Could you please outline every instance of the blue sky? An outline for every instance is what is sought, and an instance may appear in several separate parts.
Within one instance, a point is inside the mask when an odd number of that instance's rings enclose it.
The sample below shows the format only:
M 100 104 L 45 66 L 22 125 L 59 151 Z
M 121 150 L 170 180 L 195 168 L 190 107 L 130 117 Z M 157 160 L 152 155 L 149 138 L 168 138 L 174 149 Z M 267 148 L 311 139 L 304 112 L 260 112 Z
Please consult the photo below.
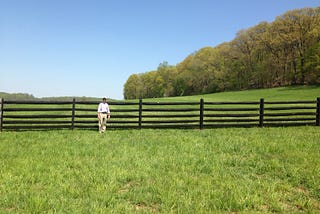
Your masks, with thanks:
M 123 99 L 123 85 L 131 74 L 156 70 L 159 64 L 166 61 L 171 65 L 175 65 L 183 60 L 190 54 L 206 46 L 214 46 L 234 39 L 238 31 L 252 27 L 262 21 L 272 22 L 276 17 L 290 10 L 299 8 L 320 6 L 320 0 L 221 0 L 118 0 L 114 1 L 104 0 L 0 0 L 0 92 L 17 93 L 29 93 L 37 97 L 58 96 L 87 96 L 100 97 L 105 96 L 115 99 Z

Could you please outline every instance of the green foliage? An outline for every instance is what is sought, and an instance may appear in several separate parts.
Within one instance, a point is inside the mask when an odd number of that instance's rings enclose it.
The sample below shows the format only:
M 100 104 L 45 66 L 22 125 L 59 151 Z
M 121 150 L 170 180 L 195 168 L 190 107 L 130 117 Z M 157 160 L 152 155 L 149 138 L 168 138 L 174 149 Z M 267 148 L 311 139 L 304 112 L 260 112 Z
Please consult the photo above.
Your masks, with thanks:
M 309 85 L 320 84 L 319 69 L 320 64 L 319 59 L 320 17 L 320 7 L 317 8 L 306 8 L 289 11 L 278 17 L 271 23 L 263 22 L 246 30 L 240 30 L 232 41 L 221 44 L 215 47 L 205 47 L 188 56 L 181 62 L 174 66 L 170 66 L 166 63 L 155 71 L 147 72 L 139 75 L 140 82 L 137 84 L 129 78 L 124 88 L 125 99 L 173 96 L 190 95 L 219 92 L 227 90 L 240 90 L 258 88 L 265 88 L 294 85 Z M 161 72 L 164 68 L 167 72 L 166 76 Z
M 4 132 L 0 134 L 0 213 L 276 213 L 318 213 L 320 209 L 320 184 L 319 145 L 320 133 L 317 127 L 293 127 L 287 128 L 216 129 L 208 130 L 127 130 L 109 131 L 104 135 L 90 131 L 74 131 Z
M 174 81 L 175 81 L 176 69 L 174 66 L 170 66 L 165 62 L 159 65 L 157 71 L 152 71 L 141 74 L 134 74 L 129 77 L 124 86 L 124 98 L 127 99 L 150 98 L 154 97 L 175 96 Z
M 315 84 L 320 82 L 320 41 L 319 43 L 315 45 L 310 47 L 307 51 L 306 56 L 306 60 L 305 64 L 306 66 L 306 70 L 308 73 L 307 77 L 306 77 L 308 82 L 313 83 Z

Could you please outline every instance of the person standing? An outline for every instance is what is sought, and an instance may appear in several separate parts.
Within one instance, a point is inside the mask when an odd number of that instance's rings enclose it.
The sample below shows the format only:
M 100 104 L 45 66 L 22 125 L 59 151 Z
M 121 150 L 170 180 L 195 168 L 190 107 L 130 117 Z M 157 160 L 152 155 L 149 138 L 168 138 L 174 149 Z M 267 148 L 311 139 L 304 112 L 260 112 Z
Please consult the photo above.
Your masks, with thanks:
M 104 133 L 106 129 L 107 118 L 108 119 L 110 119 L 110 109 L 108 103 L 106 102 L 107 98 L 105 97 L 103 97 L 102 101 L 99 105 L 98 107 L 98 111 L 99 127 L 99 131 L 100 133 Z

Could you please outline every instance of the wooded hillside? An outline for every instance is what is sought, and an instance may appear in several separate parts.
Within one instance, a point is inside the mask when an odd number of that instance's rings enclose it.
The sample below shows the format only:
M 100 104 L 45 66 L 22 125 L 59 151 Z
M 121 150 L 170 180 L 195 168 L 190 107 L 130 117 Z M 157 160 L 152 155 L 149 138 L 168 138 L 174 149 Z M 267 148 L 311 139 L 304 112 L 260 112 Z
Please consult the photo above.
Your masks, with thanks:
M 131 99 L 157 97 L 190 95 L 219 92 L 229 90 L 239 90 L 255 88 L 268 88 L 278 86 L 301 85 L 309 85 L 320 84 L 320 7 L 315 8 L 306 8 L 289 11 L 278 17 L 271 23 L 263 22 L 251 28 L 239 31 L 236 36 L 232 41 L 221 44 L 215 47 L 205 47 L 188 56 L 181 62 L 174 66 L 170 65 L 166 62 L 161 63 L 156 70 L 138 74 L 134 74 L 129 77 L 124 86 L 124 99 Z

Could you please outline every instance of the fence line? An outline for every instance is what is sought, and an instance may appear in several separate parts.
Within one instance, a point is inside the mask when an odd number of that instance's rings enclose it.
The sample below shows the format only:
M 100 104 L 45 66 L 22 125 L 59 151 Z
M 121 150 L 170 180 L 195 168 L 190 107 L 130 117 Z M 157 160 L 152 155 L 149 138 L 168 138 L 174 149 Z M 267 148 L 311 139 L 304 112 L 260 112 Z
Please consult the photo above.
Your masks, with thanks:
M 202 129 L 207 128 L 230 127 L 262 127 L 277 126 L 320 125 L 320 97 L 313 101 L 266 101 L 262 98 L 258 101 L 232 102 L 206 102 L 203 98 L 198 102 L 145 102 L 141 99 L 135 102 L 113 101 L 108 102 L 111 108 L 112 113 L 111 118 L 108 122 L 108 128 L 120 129 L 127 128 L 134 128 L 138 129 L 147 128 L 197 128 Z M 78 101 L 74 99 L 70 101 L 7 101 L 0 98 L 0 131 L 4 130 L 45 129 L 98 129 L 97 111 L 98 101 Z
M 3 113 L 4 99 L 2 98 L 0 98 L 0 133 L 2 131 L 3 123 Z

